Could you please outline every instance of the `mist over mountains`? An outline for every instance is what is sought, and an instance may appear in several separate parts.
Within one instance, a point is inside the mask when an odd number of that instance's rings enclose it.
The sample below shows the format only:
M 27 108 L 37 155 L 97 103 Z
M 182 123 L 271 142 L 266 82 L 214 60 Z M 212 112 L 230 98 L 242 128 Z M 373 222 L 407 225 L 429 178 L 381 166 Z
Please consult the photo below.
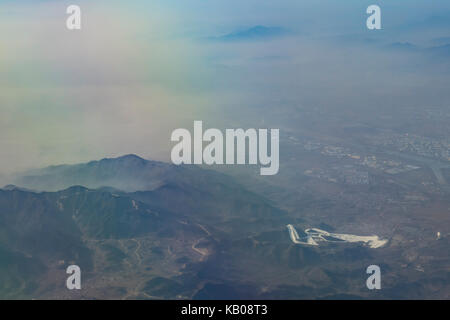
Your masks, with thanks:
M 156 188 L 166 181 L 170 181 L 177 172 L 181 171 L 187 176 L 190 172 L 191 168 L 181 169 L 173 165 L 160 162 L 145 160 L 135 155 L 127 155 L 113 159 L 106 158 L 98 161 L 92 161 L 87 163 L 75 165 L 65 165 L 51 166 L 46 168 L 33 170 L 18 175 L 15 182 L 18 185 L 36 190 L 55 191 L 67 188 L 76 185 L 80 185 L 94 189 L 106 186 L 128 192 L 151 190 Z
M 57 191 L 79 185 L 91 189 L 98 189 L 116 194 L 124 194 L 143 202 L 158 206 L 166 210 L 199 216 L 203 218 L 215 220 L 225 215 L 229 217 L 243 216 L 243 211 L 247 217 L 261 218 L 273 216 L 282 216 L 283 212 L 275 207 L 266 199 L 247 190 L 232 178 L 226 175 L 215 171 L 202 169 L 196 166 L 177 166 L 166 163 L 146 160 L 135 155 L 127 155 L 118 158 L 104 159 L 83 164 L 73 165 L 54 166 L 35 170 L 17 176 L 15 184 L 29 190 L 44 191 Z

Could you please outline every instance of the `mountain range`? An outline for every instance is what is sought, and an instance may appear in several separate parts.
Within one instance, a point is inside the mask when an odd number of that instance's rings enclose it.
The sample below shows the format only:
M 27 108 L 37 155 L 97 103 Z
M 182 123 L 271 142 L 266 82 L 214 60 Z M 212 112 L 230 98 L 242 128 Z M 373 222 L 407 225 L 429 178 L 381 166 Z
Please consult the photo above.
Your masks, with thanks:
M 209 40 L 226 42 L 253 41 L 267 40 L 285 36 L 290 34 L 291 32 L 284 28 L 280 27 L 271 27 L 258 25 L 249 28 L 226 34 L 221 36 L 208 38 Z
M 22 297 L 35 292 L 28 287 L 38 287 L 38 297 L 45 296 L 49 286 L 55 286 L 54 281 L 64 284 L 60 278 L 52 280 L 48 274 L 70 262 L 77 264 L 95 278 L 100 264 L 107 269 L 115 269 L 129 266 L 146 259 L 151 260 L 151 265 L 155 264 L 155 251 L 157 264 L 167 263 L 167 252 L 179 250 L 190 251 L 175 258 L 172 268 L 177 269 L 202 260 L 213 253 L 218 242 L 222 241 L 231 230 L 236 237 L 247 236 L 261 227 L 270 228 L 275 221 L 280 221 L 285 213 L 271 204 L 267 199 L 250 192 L 226 175 L 194 167 L 186 167 L 145 160 L 133 154 L 122 157 L 89 162 L 84 164 L 55 166 L 26 172 L 16 177 L 15 185 L 9 185 L 0 190 L 0 252 L 5 258 L 0 266 L 2 275 L 10 280 L 0 282 L 0 297 Z M 31 264 L 37 269 L 31 272 L 26 271 Z M 32 281 L 22 277 L 22 273 L 26 273 Z M 42 277 L 50 282 L 43 286 Z M 119 262 L 113 267 L 111 262 Z
M 380 249 L 371 249 L 356 243 L 343 245 L 330 242 L 318 248 L 293 244 L 286 228 L 287 223 L 305 228 L 304 221 L 263 196 L 250 191 L 230 176 L 195 166 L 178 166 L 143 159 L 133 154 L 121 157 L 104 159 L 81 164 L 53 166 L 21 173 L 7 186 L 0 190 L 0 298 L 5 299 L 312 299 L 344 298 L 348 299 L 438 296 L 441 289 L 450 283 L 447 271 L 437 263 L 432 278 L 422 278 L 413 273 L 392 273 L 390 285 L 378 295 L 365 289 L 365 268 L 377 260 L 384 271 L 397 270 L 402 258 L 395 245 Z M 68 290 L 65 285 L 67 266 L 77 264 L 82 270 L 82 290 Z M 445 251 L 446 241 L 438 241 L 426 250 Z M 409 291 L 408 286 L 414 286 L 417 290 Z

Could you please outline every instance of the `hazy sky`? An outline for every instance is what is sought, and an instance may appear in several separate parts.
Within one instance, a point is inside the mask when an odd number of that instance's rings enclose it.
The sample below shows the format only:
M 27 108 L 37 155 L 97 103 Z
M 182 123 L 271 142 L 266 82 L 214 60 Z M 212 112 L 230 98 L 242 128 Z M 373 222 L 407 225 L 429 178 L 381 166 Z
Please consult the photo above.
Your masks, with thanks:
M 447 101 L 448 61 L 444 59 L 447 69 L 434 65 L 425 55 L 411 56 L 385 49 L 390 43 L 409 42 L 424 50 L 450 42 L 450 2 L 417 0 L 375 1 L 382 7 L 383 30 L 371 32 L 365 28 L 366 8 L 374 1 L 358 0 L 339 1 L 335 0 L 281 1 L 242 0 L 212 1 L 197 0 L 185 1 L 50 1 L 0 1 L 0 29 L 2 41 L 0 47 L 0 174 L 49 164 L 70 163 L 135 152 L 145 157 L 165 160 L 169 159 L 170 131 L 181 126 L 191 126 L 194 119 L 210 120 L 211 126 L 221 123 L 224 114 L 239 119 L 239 109 L 276 107 L 280 97 L 303 104 L 314 103 L 337 105 L 365 101 L 369 92 L 374 99 L 379 95 L 416 102 L 429 97 L 439 97 L 435 102 Z M 258 26 L 283 27 L 289 33 L 285 37 L 245 41 L 227 43 L 208 39 Z M 82 31 L 68 31 L 65 26 L 66 7 L 70 4 L 79 4 L 82 10 Z M 411 88 L 420 90 L 411 95 Z

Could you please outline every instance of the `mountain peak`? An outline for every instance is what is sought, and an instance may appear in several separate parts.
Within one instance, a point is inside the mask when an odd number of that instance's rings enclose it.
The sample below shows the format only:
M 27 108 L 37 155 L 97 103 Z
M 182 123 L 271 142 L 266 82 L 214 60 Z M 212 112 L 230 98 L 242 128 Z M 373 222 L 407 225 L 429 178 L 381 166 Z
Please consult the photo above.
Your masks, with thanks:
M 127 154 L 125 155 L 113 158 L 104 158 L 98 161 L 91 161 L 90 164 L 93 165 L 112 164 L 119 165 L 123 165 L 140 166 L 138 167 L 144 166 L 151 162 L 151 161 L 142 158 L 135 154 Z
M 147 161 L 147 160 L 135 154 L 127 154 L 125 155 L 113 158 L 105 158 L 99 161 L 105 161 L 118 160 L 133 161 Z
M 71 186 L 65 189 L 60 191 L 60 192 L 64 193 L 70 193 L 74 192 L 74 193 L 78 192 L 79 193 L 83 193 L 89 191 L 90 191 L 89 188 L 79 185 L 73 185 L 75 186 Z
M 139 155 L 133 154 L 128 154 L 121 156 L 116 159 L 134 159 L 145 160 L 144 158 L 137 156 Z

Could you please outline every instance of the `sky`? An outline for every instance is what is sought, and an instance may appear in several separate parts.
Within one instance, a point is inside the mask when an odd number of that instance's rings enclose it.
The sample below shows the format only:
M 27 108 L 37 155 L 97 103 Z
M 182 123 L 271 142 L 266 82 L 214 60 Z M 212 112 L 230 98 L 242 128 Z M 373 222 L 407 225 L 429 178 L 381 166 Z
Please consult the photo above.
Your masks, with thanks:
M 206 1 L 202 0 L 180 1 L 148 1 L 100 0 L 57 1 L 5 0 L 0 2 L 0 31 L 2 40 L 0 47 L 0 176 L 25 169 L 63 163 L 74 163 L 132 153 L 148 158 L 167 161 L 170 156 L 170 132 L 179 127 L 191 128 L 194 120 L 205 120 L 210 127 L 239 125 L 243 123 L 271 126 L 269 112 L 281 110 L 280 100 L 293 104 L 333 106 L 337 108 L 375 103 L 385 98 L 385 103 L 429 103 L 445 105 L 448 101 L 448 56 L 439 56 L 439 61 L 428 55 L 433 49 L 450 43 L 450 2 L 442 0 L 432 2 L 415 0 L 377 1 L 286 0 L 274 1 L 250 0 Z M 368 31 L 365 27 L 366 7 L 375 3 L 382 8 L 382 30 Z M 78 4 L 82 11 L 82 30 L 70 31 L 65 28 L 66 9 L 69 4 Z M 286 32 L 282 36 L 252 38 L 245 32 L 256 26 L 267 28 L 280 28 Z M 409 43 L 420 49 L 423 54 L 387 50 L 394 43 Z M 223 35 L 238 33 L 239 41 L 221 41 Z

